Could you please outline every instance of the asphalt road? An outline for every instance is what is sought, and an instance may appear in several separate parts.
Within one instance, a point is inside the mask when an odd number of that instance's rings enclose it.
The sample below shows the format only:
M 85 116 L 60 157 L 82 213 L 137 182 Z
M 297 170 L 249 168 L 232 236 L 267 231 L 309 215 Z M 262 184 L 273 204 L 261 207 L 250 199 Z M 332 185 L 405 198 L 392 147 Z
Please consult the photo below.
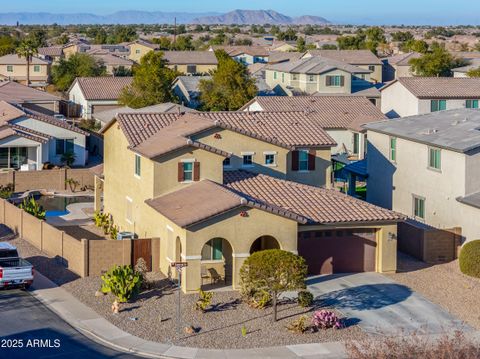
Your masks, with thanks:
M 113 358 L 125 359 L 130 358 L 140 358 L 130 354 L 116 351 L 106 347 L 88 338 L 73 328 L 27 292 L 17 289 L 0 290 L 0 359 L 41 359 L 45 358 L 66 359 L 73 359 L 80 358 L 84 359 Z

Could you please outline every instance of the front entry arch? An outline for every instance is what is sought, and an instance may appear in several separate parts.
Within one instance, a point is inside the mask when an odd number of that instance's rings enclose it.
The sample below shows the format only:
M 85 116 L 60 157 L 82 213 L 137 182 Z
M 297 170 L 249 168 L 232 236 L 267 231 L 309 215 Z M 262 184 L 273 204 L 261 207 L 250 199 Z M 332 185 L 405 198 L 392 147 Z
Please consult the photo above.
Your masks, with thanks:
M 280 249 L 280 245 L 279 242 L 272 236 L 266 235 L 258 238 L 253 242 L 250 248 L 250 254 L 252 254 L 259 251 L 271 249 Z
M 220 286 L 227 286 L 232 285 L 233 265 L 233 250 L 229 241 L 223 238 L 213 238 L 206 242 L 202 248 L 201 257 L 201 281 L 202 287 L 208 289 Z

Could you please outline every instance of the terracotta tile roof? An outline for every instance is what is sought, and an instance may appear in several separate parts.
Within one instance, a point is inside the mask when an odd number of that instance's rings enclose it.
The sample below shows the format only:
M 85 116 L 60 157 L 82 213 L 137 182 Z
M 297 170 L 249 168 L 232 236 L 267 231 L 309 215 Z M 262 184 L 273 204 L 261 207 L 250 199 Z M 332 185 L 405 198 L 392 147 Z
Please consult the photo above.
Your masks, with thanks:
M 62 99 L 59 97 L 51 94 L 47 92 L 38 90 L 18 83 L 13 81 L 0 81 L 0 100 L 21 104 L 27 102 L 42 102 L 59 101 Z
M 480 78 L 463 78 L 441 77 L 404 77 L 397 80 L 415 96 L 421 99 L 476 99 L 480 98 Z M 384 90 L 397 81 L 394 81 L 380 90 Z
M 59 57 L 63 55 L 63 48 L 60 46 L 51 46 L 49 47 L 44 47 L 38 48 L 38 53 L 44 56 Z
M 101 53 L 99 49 L 99 53 L 92 53 L 92 56 L 97 59 L 101 61 L 104 65 L 109 66 L 126 66 L 131 67 L 134 63 L 134 61 L 117 56 L 112 54 L 106 53 Z
M 384 60 L 386 60 L 389 64 L 399 66 L 410 66 L 409 61 L 413 58 L 418 58 L 422 56 L 422 54 L 415 52 L 411 52 L 409 53 L 401 54 L 385 58 Z
M 304 53 L 298 52 L 291 52 L 275 51 L 271 51 L 269 55 L 268 63 L 271 64 L 279 63 L 283 62 L 294 61 L 300 60 Z
M 212 181 L 208 180 L 204 180 L 191 184 L 184 188 L 168 194 L 152 199 L 146 201 L 147 206 L 148 205 L 181 227 L 187 227 L 213 217 L 237 208 L 246 207 L 256 208 L 288 218 L 303 223 L 307 222 L 304 218 L 288 211 L 262 202 L 251 199 Z
M 233 56 L 237 56 L 243 54 L 247 54 L 253 56 L 264 57 L 268 57 L 270 52 L 269 52 L 267 48 L 262 46 L 227 46 L 222 48 L 229 55 L 233 57 Z
M 267 65 L 265 69 L 268 70 L 291 73 L 302 74 L 322 74 L 337 69 L 352 73 L 371 73 L 371 71 L 343 62 L 322 57 L 314 57 L 305 58 L 295 61 L 284 62 L 276 64 Z
M 0 57 L 0 65 L 25 65 L 26 67 L 26 59 L 15 54 L 8 54 L 10 55 L 5 55 Z M 31 65 L 49 65 L 50 63 L 49 61 L 36 57 L 32 57 Z
M 32 118 L 42 122 L 46 123 L 78 133 L 89 137 L 89 133 L 75 126 L 71 125 L 65 121 L 59 120 L 53 117 L 28 109 L 22 107 L 21 110 L 30 118 Z
M 52 138 L 51 136 L 29 129 L 22 126 L 15 125 L 9 124 L 4 125 L 0 126 L 0 139 L 4 139 L 13 136 L 17 136 L 32 140 L 36 142 L 44 144 L 48 142 L 48 140 Z
M 218 61 L 213 51 L 165 51 L 163 58 L 169 62 L 169 64 L 187 65 L 191 64 L 200 65 L 217 65 Z
M 78 77 L 70 88 L 69 92 L 77 82 L 86 100 L 118 100 L 121 93 L 124 88 L 132 83 L 134 77 L 108 77 Z
M 382 61 L 369 50 L 310 50 L 306 52 L 314 56 L 329 58 L 333 60 L 344 62 L 354 65 L 382 65 Z
M 307 219 L 309 223 L 325 224 L 390 221 L 396 221 L 403 220 L 406 216 L 368 203 L 339 192 L 292 182 L 260 174 L 256 174 L 241 170 L 224 172 L 224 182 L 225 186 L 254 201 L 260 201 L 289 211 Z
M 374 105 L 366 98 L 358 96 L 333 96 L 260 96 L 255 98 L 245 105 L 242 109 L 246 109 L 253 103 L 259 104 L 264 111 L 303 111 L 309 119 L 317 121 L 322 128 L 329 129 L 346 129 L 361 130 L 360 126 L 367 123 L 386 119 L 386 117 L 379 108 Z
M 3 125 L 7 123 L 12 120 L 16 119 L 25 115 L 25 112 L 24 112 L 20 109 L 2 100 L 1 102 L 0 100 L 0 125 Z

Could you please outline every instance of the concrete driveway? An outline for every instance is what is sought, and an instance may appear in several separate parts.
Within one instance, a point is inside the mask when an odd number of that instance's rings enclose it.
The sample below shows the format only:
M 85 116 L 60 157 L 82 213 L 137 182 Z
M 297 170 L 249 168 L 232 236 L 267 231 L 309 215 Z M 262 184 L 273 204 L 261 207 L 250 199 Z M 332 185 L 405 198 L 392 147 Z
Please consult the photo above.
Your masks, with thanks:
M 397 283 L 390 279 L 378 273 L 358 273 L 354 274 L 340 274 L 310 277 L 307 281 L 308 288 L 313 294 L 319 306 L 331 306 L 342 312 L 348 319 L 347 323 L 356 323 L 368 333 L 377 334 L 392 334 L 397 335 L 415 333 L 422 334 L 439 334 L 460 329 L 466 331 L 472 330 L 470 326 L 465 325 L 441 308 L 405 286 Z

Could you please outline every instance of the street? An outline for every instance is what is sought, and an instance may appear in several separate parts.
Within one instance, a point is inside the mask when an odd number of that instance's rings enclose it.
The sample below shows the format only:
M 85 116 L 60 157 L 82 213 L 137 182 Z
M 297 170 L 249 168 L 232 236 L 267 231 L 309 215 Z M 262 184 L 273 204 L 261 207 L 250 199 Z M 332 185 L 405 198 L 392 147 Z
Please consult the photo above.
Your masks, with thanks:
M 18 289 L 0 291 L 0 311 L 1 315 L 0 326 L 0 359 L 23 359 L 56 358 L 60 359 L 67 358 L 71 359 L 80 358 L 136 358 L 134 355 L 116 351 L 95 342 L 74 329 L 27 292 Z

